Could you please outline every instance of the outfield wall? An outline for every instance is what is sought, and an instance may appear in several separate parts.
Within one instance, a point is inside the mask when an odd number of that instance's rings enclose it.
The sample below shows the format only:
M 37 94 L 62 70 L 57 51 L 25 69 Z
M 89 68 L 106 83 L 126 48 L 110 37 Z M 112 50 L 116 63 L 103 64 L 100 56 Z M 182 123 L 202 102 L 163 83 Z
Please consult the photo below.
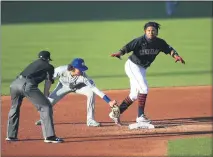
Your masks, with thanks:
M 167 18 L 165 9 L 166 7 L 165 2 L 145 2 L 141 1 L 131 2 L 114 2 L 110 1 L 106 2 L 81 2 L 63 1 L 65 2 L 53 1 L 54 2 L 48 1 L 44 2 L 40 1 L 36 1 L 32 2 L 28 1 L 21 1 L 23 2 L 15 1 L 13 2 L 9 1 L 5 1 L 1 3 L 2 18 L 2 24 L 20 23 L 37 22 L 51 22 L 70 21 L 105 20 L 116 20 L 139 19 L 148 19 L 150 20 L 154 18 Z M 182 1 L 178 3 L 177 10 L 173 17 L 174 18 L 187 18 L 208 17 L 212 17 L 212 2 L 186 2 Z

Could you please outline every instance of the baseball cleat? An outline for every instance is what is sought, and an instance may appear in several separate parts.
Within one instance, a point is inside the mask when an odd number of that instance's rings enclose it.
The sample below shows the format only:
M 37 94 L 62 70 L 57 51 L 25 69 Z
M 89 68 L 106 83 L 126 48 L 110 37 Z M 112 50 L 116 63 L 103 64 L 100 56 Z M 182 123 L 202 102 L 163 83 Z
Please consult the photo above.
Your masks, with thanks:
M 100 123 L 95 121 L 96 120 L 90 120 L 88 121 L 87 122 L 87 126 L 92 127 L 99 127 L 100 125 Z
M 35 126 L 36 125 L 40 126 L 41 124 L 41 120 L 39 120 L 35 122 Z
M 116 118 L 112 116 L 113 114 L 111 111 L 109 114 L 109 117 L 113 120 L 116 125 L 121 126 L 120 118 Z
M 142 115 L 141 116 L 136 118 L 136 122 L 138 123 L 143 122 L 147 123 L 151 123 L 151 119 L 150 121 L 144 114 Z
M 18 138 L 10 137 L 8 137 L 4 140 L 9 141 L 18 141 Z
M 55 136 L 53 136 L 45 138 L 44 142 L 47 143 L 60 143 L 64 142 L 64 140 Z

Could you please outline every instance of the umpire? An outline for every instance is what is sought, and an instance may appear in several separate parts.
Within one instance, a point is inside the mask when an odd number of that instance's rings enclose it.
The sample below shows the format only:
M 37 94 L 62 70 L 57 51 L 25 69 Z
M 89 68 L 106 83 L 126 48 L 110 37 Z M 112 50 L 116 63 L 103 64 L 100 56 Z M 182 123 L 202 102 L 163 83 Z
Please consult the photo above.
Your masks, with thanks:
M 38 84 L 45 80 L 45 84 L 49 84 L 48 90 L 49 92 L 50 84 L 54 83 L 53 77 L 54 71 L 54 67 L 48 62 L 51 61 L 50 52 L 46 51 L 41 51 L 38 55 L 39 59 L 36 60 L 27 66 L 13 82 L 10 86 L 10 91 L 12 104 L 9 112 L 8 119 L 7 137 L 6 140 L 9 141 L 15 141 L 19 139 L 17 139 L 19 124 L 20 108 L 24 97 L 28 98 L 36 107 L 40 114 L 40 118 L 42 122 L 42 129 L 44 140 L 44 142 L 49 143 L 60 143 L 64 141 L 60 138 L 56 137 L 54 128 L 53 119 L 53 113 L 52 106 L 49 101 L 39 89 Z

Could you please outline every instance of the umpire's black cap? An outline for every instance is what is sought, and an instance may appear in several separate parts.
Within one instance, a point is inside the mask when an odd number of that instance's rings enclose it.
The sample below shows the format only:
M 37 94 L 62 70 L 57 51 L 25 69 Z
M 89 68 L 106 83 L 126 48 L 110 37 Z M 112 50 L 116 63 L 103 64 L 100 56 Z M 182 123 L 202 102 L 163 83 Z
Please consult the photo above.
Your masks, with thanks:
M 38 55 L 39 58 L 46 60 L 52 61 L 52 59 L 50 57 L 50 52 L 48 51 L 42 50 L 44 51 L 40 51 Z

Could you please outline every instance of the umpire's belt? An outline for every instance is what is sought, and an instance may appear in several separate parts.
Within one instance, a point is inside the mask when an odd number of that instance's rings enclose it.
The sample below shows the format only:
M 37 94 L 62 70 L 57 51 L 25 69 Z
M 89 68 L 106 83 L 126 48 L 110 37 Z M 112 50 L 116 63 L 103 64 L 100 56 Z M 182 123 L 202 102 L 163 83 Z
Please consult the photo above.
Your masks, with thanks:
M 29 79 L 33 79 L 31 78 L 33 77 L 20 75 L 16 78 L 23 79 L 21 78 Z

